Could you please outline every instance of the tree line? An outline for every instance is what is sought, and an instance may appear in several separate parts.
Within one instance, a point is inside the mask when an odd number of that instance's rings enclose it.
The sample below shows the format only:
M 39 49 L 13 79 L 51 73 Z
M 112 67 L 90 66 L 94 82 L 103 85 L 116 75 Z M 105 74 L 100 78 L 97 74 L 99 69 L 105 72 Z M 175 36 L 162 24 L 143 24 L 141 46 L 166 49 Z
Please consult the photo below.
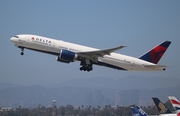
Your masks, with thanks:
M 118 105 L 114 107 L 110 105 L 105 105 L 104 107 L 96 106 L 98 107 L 86 106 L 83 105 L 75 108 L 74 106 L 70 105 L 63 106 L 57 107 L 56 106 L 52 107 L 46 107 L 39 104 L 37 108 L 30 108 L 32 107 L 26 108 L 22 108 L 20 105 L 18 108 L 12 109 L 8 111 L 6 110 L 3 111 L 1 107 L 0 110 L 0 116 L 71 116 L 92 116 L 132 116 L 132 114 L 130 108 L 130 107 L 134 107 L 135 105 L 128 106 L 126 107 L 122 106 L 118 106 Z M 155 107 L 156 106 L 145 106 L 141 108 L 149 115 L 158 115 L 158 113 Z M 170 102 L 168 100 L 165 104 L 172 112 L 173 108 Z

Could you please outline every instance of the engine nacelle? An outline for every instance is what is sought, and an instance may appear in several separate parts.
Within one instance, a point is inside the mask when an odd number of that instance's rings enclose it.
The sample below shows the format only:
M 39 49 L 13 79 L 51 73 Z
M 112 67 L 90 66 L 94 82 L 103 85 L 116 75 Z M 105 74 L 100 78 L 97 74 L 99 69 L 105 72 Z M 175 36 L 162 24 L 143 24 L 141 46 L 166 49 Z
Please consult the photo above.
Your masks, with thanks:
M 77 58 L 77 54 L 74 52 L 67 50 L 62 49 L 60 52 L 60 54 L 57 58 L 57 61 L 61 62 L 66 63 L 74 62 Z

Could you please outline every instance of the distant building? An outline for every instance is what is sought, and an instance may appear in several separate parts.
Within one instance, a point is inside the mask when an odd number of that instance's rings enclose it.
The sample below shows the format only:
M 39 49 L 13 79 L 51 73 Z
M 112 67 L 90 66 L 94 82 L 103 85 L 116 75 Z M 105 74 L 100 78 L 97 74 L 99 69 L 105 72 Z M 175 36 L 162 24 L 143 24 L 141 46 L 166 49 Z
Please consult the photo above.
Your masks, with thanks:
M 120 90 L 116 91 L 115 96 L 115 105 L 126 106 L 133 105 L 134 104 L 139 105 L 139 90 L 125 90 L 119 91 Z
M 11 107 L 4 107 L 0 108 L 1 113 L 3 111 L 16 111 L 16 109 Z
M 20 100 L 20 104 L 18 104 L 22 107 L 24 107 L 24 101 L 22 100 Z
M 56 107 L 56 100 L 52 100 L 51 108 L 52 107 Z
M 86 93 L 84 101 L 84 105 L 86 106 L 93 105 L 93 93 L 91 92 L 87 92 L 89 93 Z
M 84 101 L 84 105 L 87 106 L 89 106 L 90 105 L 95 107 L 104 105 L 105 103 L 105 96 L 101 94 L 101 90 L 98 90 L 94 92 L 90 92 L 86 93 Z M 109 99 L 106 100 L 109 102 Z
M 112 104 L 111 99 L 109 98 L 105 98 L 104 104 L 102 105 L 108 105 Z
M 120 91 L 118 90 L 116 90 L 115 95 L 115 103 L 116 107 L 118 105 L 120 105 Z
M 56 101 L 57 100 L 52 100 L 51 109 L 52 107 L 52 116 L 56 116 L 57 114 Z
M 98 106 L 102 106 L 103 100 L 104 102 L 104 97 L 101 93 L 101 90 L 98 90 L 94 92 L 94 98 L 93 96 L 94 100 L 93 98 L 94 102 L 94 106 L 97 107 Z

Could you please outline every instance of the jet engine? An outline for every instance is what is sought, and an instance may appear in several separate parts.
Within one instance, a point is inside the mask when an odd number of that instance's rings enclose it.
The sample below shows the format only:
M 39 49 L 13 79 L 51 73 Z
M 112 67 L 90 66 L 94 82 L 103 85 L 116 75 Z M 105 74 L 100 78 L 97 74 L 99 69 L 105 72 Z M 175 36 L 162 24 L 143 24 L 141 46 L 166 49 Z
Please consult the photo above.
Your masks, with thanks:
M 66 63 L 74 62 L 77 58 L 78 55 L 74 52 L 67 50 L 62 49 L 60 52 L 60 54 L 57 58 L 57 61 L 61 62 Z

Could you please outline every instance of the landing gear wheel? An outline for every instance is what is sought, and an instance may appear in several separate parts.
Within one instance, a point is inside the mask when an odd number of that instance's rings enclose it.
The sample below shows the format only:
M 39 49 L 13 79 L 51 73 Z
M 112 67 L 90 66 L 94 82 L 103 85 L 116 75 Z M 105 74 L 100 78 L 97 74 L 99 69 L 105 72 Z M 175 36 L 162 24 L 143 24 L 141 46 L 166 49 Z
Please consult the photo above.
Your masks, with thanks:
M 24 55 L 24 52 L 21 52 L 21 55 Z
M 24 48 L 21 48 L 21 55 L 24 55 Z
M 92 66 L 94 65 L 89 61 L 91 60 L 87 59 L 85 61 L 81 61 L 80 65 L 83 67 L 78 68 L 82 71 L 88 71 L 88 72 L 93 70 Z
M 81 72 L 83 70 L 84 71 L 88 71 L 88 72 L 93 70 L 93 68 L 91 67 L 84 66 L 80 67 Z
M 84 70 L 83 69 L 83 67 L 80 67 L 80 71 Z

